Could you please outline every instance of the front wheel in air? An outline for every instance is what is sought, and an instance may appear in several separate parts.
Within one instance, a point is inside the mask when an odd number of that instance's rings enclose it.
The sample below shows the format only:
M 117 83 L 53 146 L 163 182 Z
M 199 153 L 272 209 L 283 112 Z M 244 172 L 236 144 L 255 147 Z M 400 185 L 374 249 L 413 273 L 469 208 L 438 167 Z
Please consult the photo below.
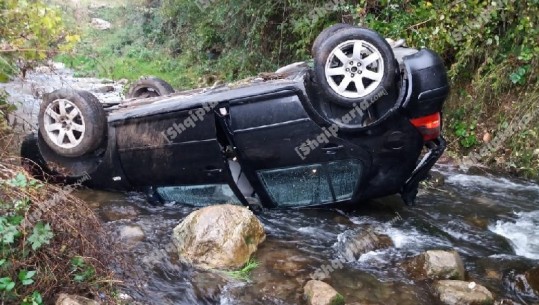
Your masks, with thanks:
M 107 122 L 106 115 L 101 104 L 97 98 L 89 92 L 66 89 L 59 89 L 45 96 L 40 106 L 40 110 L 38 120 L 40 130 L 47 145 L 55 152 L 62 156 L 69 157 L 79 157 L 83 155 L 88 154 L 96 150 L 104 140 L 107 127 Z
M 320 88 L 319 92 L 325 100 L 349 107 L 353 105 L 366 101 L 372 104 L 385 92 L 390 92 L 391 88 L 395 85 L 396 65 L 393 53 L 387 41 L 376 32 L 368 29 L 356 27 L 345 27 L 337 30 L 319 44 L 317 48 L 313 50 L 315 77 Z

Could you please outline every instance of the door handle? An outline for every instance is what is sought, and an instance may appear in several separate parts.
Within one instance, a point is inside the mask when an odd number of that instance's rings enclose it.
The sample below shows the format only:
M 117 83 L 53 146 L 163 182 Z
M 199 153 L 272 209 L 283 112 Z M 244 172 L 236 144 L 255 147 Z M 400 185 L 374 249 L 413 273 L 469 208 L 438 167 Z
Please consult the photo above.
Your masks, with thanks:
M 204 171 L 209 174 L 217 173 L 221 173 L 222 171 L 222 169 L 218 168 L 213 168 L 211 169 L 205 169 Z
M 321 148 L 324 152 L 325 150 L 327 154 L 333 154 L 337 152 L 338 151 L 342 150 L 345 147 L 342 145 L 338 145 L 330 143 L 325 146 Z

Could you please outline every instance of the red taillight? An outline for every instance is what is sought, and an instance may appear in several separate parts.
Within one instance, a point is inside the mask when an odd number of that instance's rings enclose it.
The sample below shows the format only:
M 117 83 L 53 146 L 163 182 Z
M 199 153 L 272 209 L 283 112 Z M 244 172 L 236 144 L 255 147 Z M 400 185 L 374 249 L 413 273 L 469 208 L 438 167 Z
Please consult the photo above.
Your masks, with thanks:
M 428 141 L 436 139 L 440 136 L 441 128 L 440 130 L 441 122 L 441 117 L 439 112 L 434 114 L 422 117 L 416 118 L 410 120 L 412 124 L 416 127 L 423 136 L 424 141 Z

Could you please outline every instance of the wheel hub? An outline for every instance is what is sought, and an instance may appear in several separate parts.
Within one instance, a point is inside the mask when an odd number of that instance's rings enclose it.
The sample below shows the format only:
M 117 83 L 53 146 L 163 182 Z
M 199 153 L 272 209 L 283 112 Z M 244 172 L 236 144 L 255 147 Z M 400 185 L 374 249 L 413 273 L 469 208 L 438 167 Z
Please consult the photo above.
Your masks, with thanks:
M 351 98 L 359 98 L 364 97 L 373 92 L 380 83 L 384 74 L 384 67 L 382 55 L 378 49 L 367 41 L 361 40 L 349 40 L 340 44 L 332 51 L 328 57 L 325 69 L 326 74 L 326 78 L 331 88 L 338 94 L 344 97 Z
M 59 99 L 52 102 L 47 108 L 45 112 L 44 123 L 45 131 L 47 135 L 57 146 L 68 149 L 76 147 L 81 143 L 86 131 L 84 118 L 79 108 L 71 101 L 64 99 Z

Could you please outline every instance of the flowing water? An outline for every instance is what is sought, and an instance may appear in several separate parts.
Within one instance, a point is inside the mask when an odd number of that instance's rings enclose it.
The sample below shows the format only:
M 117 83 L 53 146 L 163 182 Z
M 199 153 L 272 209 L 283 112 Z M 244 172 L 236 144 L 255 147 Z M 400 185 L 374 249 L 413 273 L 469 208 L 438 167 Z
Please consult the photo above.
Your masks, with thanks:
M 375 200 L 353 211 L 313 209 L 295 210 L 266 210 L 258 215 L 266 228 L 267 238 L 254 256 L 261 265 L 253 271 L 249 281 L 235 280 L 226 275 L 197 270 L 179 263 L 170 246 L 172 229 L 194 209 L 177 205 L 151 206 L 141 194 L 116 194 L 86 190 L 78 194 L 93 205 L 107 227 L 119 238 L 128 238 L 122 244 L 135 256 L 138 274 L 131 283 L 126 285 L 126 292 L 144 303 L 156 304 L 303 304 L 302 287 L 314 271 L 337 257 L 336 245 L 342 233 L 367 224 L 390 236 L 394 244 L 392 248 L 366 253 L 357 260 L 335 268 L 327 281 L 346 298 L 347 303 L 398 305 L 412 304 L 429 305 L 440 303 L 433 295 L 430 281 L 413 281 L 400 265 L 408 258 L 429 249 L 456 249 L 464 260 L 468 280 L 485 286 L 499 298 L 508 298 L 523 304 L 539 304 L 539 298 L 520 284 L 524 272 L 539 264 L 539 185 L 497 176 L 465 174 L 452 167 L 441 165 L 434 170 L 445 177 L 445 185 L 420 191 L 416 206 L 406 208 L 396 196 Z M 145 237 L 140 236 L 141 229 Z

